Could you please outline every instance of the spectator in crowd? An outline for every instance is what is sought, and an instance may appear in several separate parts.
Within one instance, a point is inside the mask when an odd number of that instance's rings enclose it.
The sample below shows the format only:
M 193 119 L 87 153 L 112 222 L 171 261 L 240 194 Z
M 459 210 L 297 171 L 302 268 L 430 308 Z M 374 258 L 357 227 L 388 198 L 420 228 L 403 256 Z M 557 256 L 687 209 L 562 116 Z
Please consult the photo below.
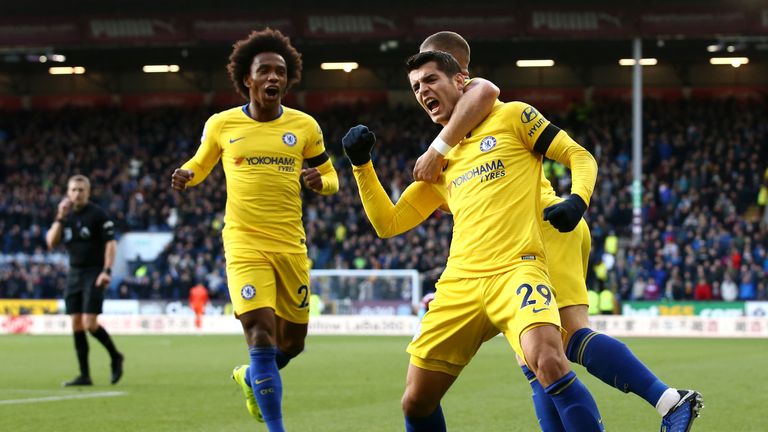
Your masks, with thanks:
M 746 266 L 742 266 L 741 275 L 741 282 L 739 288 L 739 293 L 738 298 L 741 300 L 755 300 L 757 297 L 757 288 L 752 273 Z
M 670 278 L 667 280 L 665 289 L 664 298 L 677 301 L 685 299 L 685 287 L 683 281 L 680 276 L 679 269 L 675 267 L 672 271 Z
M 324 303 L 320 295 L 313 292 L 310 296 L 309 306 L 310 308 L 310 317 L 315 317 L 321 315 L 325 307 Z
M 587 296 L 588 294 L 588 315 L 596 315 L 600 314 L 600 294 L 592 289 L 588 289 Z
M 660 297 L 660 290 L 655 278 L 649 277 L 644 287 L 643 300 L 650 301 L 658 300 Z
M 189 290 L 189 304 L 195 315 L 195 327 L 199 329 L 202 327 L 202 317 L 205 312 L 205 307 L 209 301 L 208 289 L 201 283 L 198 283 Z
M 616 300 L 615 293 L 611 289 L 606 287 L 599 294 L 599 313 L 605 315 L 610 315 L 615 313 L 616 307 Z
M 705 278 L 700 278 L 695 288 L 694 295 L 694 300 L 712 300 L 713 298 L 712 288 Z

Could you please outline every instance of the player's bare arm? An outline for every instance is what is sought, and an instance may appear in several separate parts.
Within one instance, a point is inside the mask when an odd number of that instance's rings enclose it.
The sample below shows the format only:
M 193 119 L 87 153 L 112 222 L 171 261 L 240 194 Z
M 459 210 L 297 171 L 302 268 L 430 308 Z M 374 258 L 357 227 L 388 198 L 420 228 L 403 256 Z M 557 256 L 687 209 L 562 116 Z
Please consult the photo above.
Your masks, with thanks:
M 421 181 L 436 182 L 444 166 L 444 157 L 456 144 L 482 121 L 491 111 L 500 93 L 499 88 L 490 81 L 480 78 L 474 78 L 464 89 L 464 93 L 457 103 L 451 118 L 424 154 L 417 159 L 413 172 L 414 181 Z

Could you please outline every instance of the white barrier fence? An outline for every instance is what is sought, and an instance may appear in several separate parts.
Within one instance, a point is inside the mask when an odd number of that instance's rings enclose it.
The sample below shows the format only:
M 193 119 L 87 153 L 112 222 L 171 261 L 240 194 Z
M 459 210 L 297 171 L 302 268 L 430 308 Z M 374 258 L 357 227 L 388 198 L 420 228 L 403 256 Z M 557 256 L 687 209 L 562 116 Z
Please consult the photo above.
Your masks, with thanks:
M 590 326 L 594 329 L 616 337 L 677 337 L 754 338 L 768 338 L 768 317 L 731 317 L 711 318 L 691 316 L 635 317 L 615 316 L 597 316 L 590 318 Z M 199 329 L 194 326 L 194 316 L 144 315 L 101 315 L 99 320 L 111 333 L 131 335 L 176 334 L 239 334 L 243 331 L 238 321 L 230 316 L 205 316 Z M 414 316 L 355 316 L 323 315 L 312 318 L 309 327 L 310 335 L 414 335 L 418 327 L 418 319 Z M 0 334 L 62 335 L 71 333 L 70 317 L 65 315 L 22 315 L 16 316 L 0 315 Z

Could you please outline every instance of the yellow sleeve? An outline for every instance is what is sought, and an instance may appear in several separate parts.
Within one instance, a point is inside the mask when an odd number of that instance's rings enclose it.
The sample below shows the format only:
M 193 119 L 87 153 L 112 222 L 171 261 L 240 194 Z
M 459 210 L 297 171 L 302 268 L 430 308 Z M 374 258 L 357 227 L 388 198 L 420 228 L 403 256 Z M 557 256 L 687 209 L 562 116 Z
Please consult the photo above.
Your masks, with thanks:
M 317 156 L 325 152 L 323 136 L 322 131 L 318 123 L 312 118 L 311 124 L 306 128 L 307 136 L 305 145 L 303 151 L 303 156 L 306 160 Z
M 329 159 L 317 167 L 317 168 L 321 175 L 322 185 L 322 189 L 318 192 L 322 195 L 332 195 L 339 191 L 339 184 L 338 177 L 331 160 Z
M 218 119 L 216 113 L 207 120 L 201 138 L 201 143 L 193 158 L 182 165 L 182 169 L 192 170 L 194 174 L 193 178 L 187 183 L 187 186 L 194 186 L 202 182 L 209 174 L 220 158 L 222 150 L 218 142 L 218 138 L 222 123 Z
M 558 127 L 550 122 L 532 106 L 521 102 L 514 102 L 509 104 L 508 112 L 519 137 L 528 149 L 561 163 L 572 170 L 572 183 L 571 192 L 579 195 L 588 206 L 595 185 L 597 173 L 597 163 L 591 154 L 572 139 Z
M 546 140 L 548 134 L 544 134 L 550 123 L 542 114 L 531 105 L 521 102 L 511 102 L 506 104 L 503 108 L 508 121 L 512 124 L 517 135 L 527 149 L 538 153 L 544 155 L 543 151 L 539 151 L 539 139 Z M 550 142 L 554 136 L 549 138 Z M 555 128 L 558 132 L 560 128 Z
M 361 166 L 353 166 L 353 173 L 359 188 L 360 197 L 367 215 L 379 237 L 386 238 L 398 235 L 411 229 L 427 219 L 444 201 L 441 196 L 432 185 L 424 182 L 415 182 L 408 186 L 396 204 L 393 204 L 378 179 L 371 161 Z
M 589 152 L 577 143 L 564 131 L 559 131 L 555 138 L 546 151 L 546 157 L 558 161 L 571 169 L 572 182 L 571 189 L 571 193 L 575 193 L 579 195 L 588 206 L 595 186 L 598 167 L 595 159 Z

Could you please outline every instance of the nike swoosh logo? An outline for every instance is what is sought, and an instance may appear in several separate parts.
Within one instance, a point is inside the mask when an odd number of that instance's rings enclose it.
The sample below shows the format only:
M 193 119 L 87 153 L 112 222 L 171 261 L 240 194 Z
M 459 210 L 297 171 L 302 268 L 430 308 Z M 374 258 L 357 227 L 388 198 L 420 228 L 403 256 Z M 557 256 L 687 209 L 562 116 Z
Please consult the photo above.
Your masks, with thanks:
M 258 385 L 259 385 L 270 380 L 272 380 L 272 377 L 271 377 L 260 380 L 255 380 L 255 384 Z
M 230 145 L 231 144 L 237 141 L 244 139 L 246 137 L 241 137 L 234 139 L 230 138 L 229 141 Z
M 546 308 L 542 308 L 538 309 L 534 308 L 532 310 L 533 313 L 538 313 L 545 310 L 549 310 L 549 308 L 545 307 Z

